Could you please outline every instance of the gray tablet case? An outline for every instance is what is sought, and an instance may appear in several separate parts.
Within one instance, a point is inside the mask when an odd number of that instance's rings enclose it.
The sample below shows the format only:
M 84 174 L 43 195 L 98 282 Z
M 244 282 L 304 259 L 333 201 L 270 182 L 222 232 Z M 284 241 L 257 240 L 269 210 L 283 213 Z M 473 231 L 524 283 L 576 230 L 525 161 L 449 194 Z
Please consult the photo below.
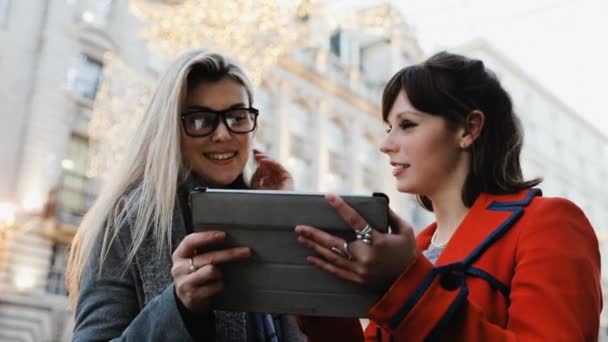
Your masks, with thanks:
M 232 311 L 303 314 L 317 316 L 348 317 L 366 317 L 368 309 L 378 300 L 381 294 L 323 271 L 307 263 L 306 257 L 315 253 L 298 243 L 294 229 L 296 225 L 303 224 L 314 226 L 351 241 L 355 240 L 355 233 L 325 200 L 323 194 L 249 190 L 221 190 L 200 188 L 191 193 L 190 200 L 194 231 L 210 229 L 226 231 L 228 237 L 226 242 L 214 248 L 224 248 L 230 246 L 249 246 L 254 254 L 247 260 L 221 265 L 225 283 L 225 290 L 211 301 L 215 309 Z M 376 229 L 384 232 L 388 231 L 388 197 L 382 193 L 371 196 L 343 196 L 346 202 L 355 209 Z

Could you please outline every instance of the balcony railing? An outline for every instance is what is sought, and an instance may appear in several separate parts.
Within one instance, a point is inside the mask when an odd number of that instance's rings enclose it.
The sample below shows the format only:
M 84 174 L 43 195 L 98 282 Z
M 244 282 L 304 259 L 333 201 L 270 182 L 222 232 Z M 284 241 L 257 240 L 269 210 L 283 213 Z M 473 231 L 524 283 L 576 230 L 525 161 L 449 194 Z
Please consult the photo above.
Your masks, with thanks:
M 86 212 L 91 206 L 96 196 L 96 191 L 93 185 L 93 181 L 85 175 L 65 170 L 63 185 L 60 196 L 59 211 L 59 219 L 64 222 L 77 225 Z

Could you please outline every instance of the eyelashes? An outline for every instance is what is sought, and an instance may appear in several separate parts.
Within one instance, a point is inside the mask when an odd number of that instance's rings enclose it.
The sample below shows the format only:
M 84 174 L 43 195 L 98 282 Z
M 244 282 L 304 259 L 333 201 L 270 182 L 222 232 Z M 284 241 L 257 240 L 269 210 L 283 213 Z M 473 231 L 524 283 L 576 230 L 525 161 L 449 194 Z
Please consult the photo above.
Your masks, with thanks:
M 403 120 L 399 122 L 399 125 L 398 125 L 401 130 L 407 130 L 415 127 L 419 125 L 409 120 Z M 385 130 L 387 134 L 391 132 L 394 126 L 390 125 Z
M 409 128 L 412 128 L 417 126 L 418 125 L 410 121 L 406 120 L 399 122 L 399 127 L 403 130 L 405 130 Z

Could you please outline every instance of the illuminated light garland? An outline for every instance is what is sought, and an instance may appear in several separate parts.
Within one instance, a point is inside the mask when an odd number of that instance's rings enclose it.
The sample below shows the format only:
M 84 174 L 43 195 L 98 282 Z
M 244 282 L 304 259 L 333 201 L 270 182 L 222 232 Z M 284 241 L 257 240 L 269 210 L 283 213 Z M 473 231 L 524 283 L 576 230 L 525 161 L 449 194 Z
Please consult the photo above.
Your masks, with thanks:
M 387 3 L 384 3 L 379 5 L 363 9 L 356 15 L 351 18 L 352 24 L 355 29 L 362 30 L 381 35 L 390 35 L 393 30 L 403 28 L 406 24 L 400 12 L 394 7 Z
M 129 7 L 132 13 L 144 23 L 143 37 L 148 43 L 150 49 L 166 59 L 170 59 L 191 48 L 207 48 L 228 54 L 240 62 L 255 84 L 260 84 L 263 74 L 282 54 L 302 44 L 306 35 L 306 22 L 317 6 L 310 0 L 299 1 L 261 0 L 185 0 L 173 3 L 144 0 L 129 0 Z
M 305 46 L 305 41 L 311 29 L 308 25 L 312 17 L 321 18 L 330 24 L 330 30 L 336 27 L 350 27 L 387 36 L 397 28 L 402 28 L 404 23 L 398 11 L 388 4 L 371 7 L 339 18 L 340 13 L 329 16 L 319 0 L 294 1 L 290 0 L 163 0 L 129 0 L 129 10 L 143 22 L 143 36 L 152 51 L 165 60 L 169 60 L 191 48 L 207 48 L 223 52 L 233 57 L 240 63 L 256 85 L 260 84 L 266 70 L 277 63 L 277 59 L 283 54 Z M 124 149 L 146 109 L 156 82 L 152 77 L 136 71 L 116 55 L 108 54 L 104 58 L 104 66 L 101 84 L 96 97 L 89 129 L 91 141 L 88 177 L 103 177 L 107 170 L 120 163 L 124 157 Z
M 108 52 L 104 57 L 104 66 L 101 84 L 95 99 L 91 121 L 89 125 L 89 136 L 91 140 L 90 151 L 90 163 L 87 176 L 103 178 L 105 171 L 120 163 L 124 157 L 124 147 L 132 137 L 134 132 L 142 117 L 150 99 L 155 85 L 154 80 L 145 77 L 130 67 L 121 59 Z

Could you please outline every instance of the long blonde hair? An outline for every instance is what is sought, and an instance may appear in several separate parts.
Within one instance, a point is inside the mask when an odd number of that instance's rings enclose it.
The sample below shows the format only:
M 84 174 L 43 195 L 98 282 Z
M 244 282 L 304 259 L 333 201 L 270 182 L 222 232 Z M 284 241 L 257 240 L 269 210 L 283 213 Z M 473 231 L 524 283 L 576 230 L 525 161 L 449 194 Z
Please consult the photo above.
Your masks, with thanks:
M 97 243 L 102 238 L 101 254 L 99 258 L 100 270 L 107 255 L 111 244 L 118 235 L 119 230 L 131 225 L 132 242 L 128 248 L 127 263 L 132 262 L 138 249 L 146 237 L 151 233 L 156 242 L 159 252 L 170 251 L 172 232 L 172 220 L 176 194 L 179 182 L 187 177 L 189 170 L 183 165 L 180 149 L 180 110 L 187 96 L 188 88 L 203 80 L 215 81 L 225 77 L 233 78 L 243 85 L 249 97 L 249 102 L 253 103 L 253 92 L 250 82 L 240 67 L 223 55 L 205 50 L 192 50 L 180 56 L 170 65 L 160 81 L 131 144 L 130 143 L 124 160 L 104 186 L 96 201 L 84 217 L 72 242 L 66 276 L 66 282 L 72 304 L 76 303 L 79 293 L 82 274 Z

